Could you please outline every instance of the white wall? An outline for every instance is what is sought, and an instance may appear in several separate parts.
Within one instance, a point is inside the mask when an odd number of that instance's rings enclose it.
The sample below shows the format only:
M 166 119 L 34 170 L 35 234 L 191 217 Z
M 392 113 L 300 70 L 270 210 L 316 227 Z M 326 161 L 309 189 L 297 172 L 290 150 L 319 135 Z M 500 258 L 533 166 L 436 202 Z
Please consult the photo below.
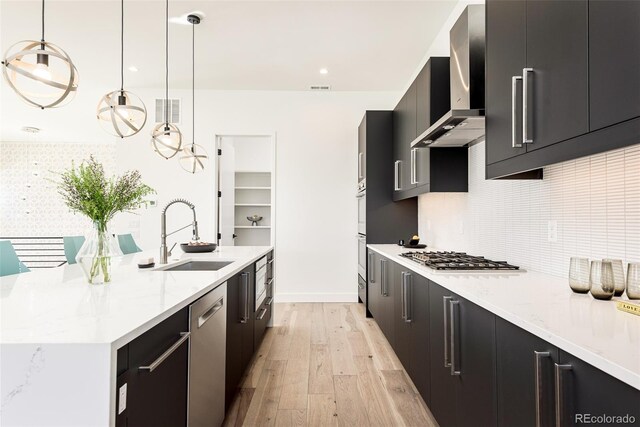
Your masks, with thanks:
M 398 98 L 398 92 L 322 92 L 198 91 L 196 95 L 196 142 L 204 146 L 210 155 L 214 155 L 214 135 L 260 134 L 276 132 L 277 136 L 276 163 L 277 209 L 276 240 L 278 267 L 277 299 L 281 301 L 355 301 L 357 293 L 356 226 L 356 203 L 354 195 L 356 178 L 357 127 L 366 109 L 391 109 Z M 25 106 L 6 90 L 2 91 L 2 135 L 8 129 L 29 125 L 43 127 L 40 141 L 67 144 L 74 142 L 112 144 L 115 148 L 115 169 L 122 171 L 135 168 L 141 171 L 144 181 L 158 191 L 156 197 L 159 207 L 143 210 L 139 216 L 122 214 L 115 221 L 114 232 L 133 232 L 142 248 L 155 250 L 159 247 L 160 211 L 162 206 L 175 197 L 185 198 L 196 204 L 202 239 L 213 240 L 215 236 L 215 176 L 213 163 L 202 173 L 193 176 L 182 171 L 176 160 L 164 160 L 151 150 L 149 136 L 153 123 L 148 123 L 141 133 L 129 139 L 121 140 L 109 136 L 101 130 L 94 118 L 95 107 L 101 88 L 88 89 L 64 109 L 41 111 Z M 183 99 L 183 122 L 181 126 L 186 142 L 191 142 L 191 94 L 187 91 L 173 91 L 169 96 Z M 169 214 L 169 229 L 189 223 L 190 213 L 186 207 L 174 206 Z M 133 90 L 151 107 L 154 97 L 162 97 L 162 90 Z M 175 236 L 175 241 L 187 241 L 191 231 L 186 230 Z M 0 182 L 2 197 L 16 197 Z M 50 154 L 55 157 L 57 151 L 51 146 Z M 29 229 L 33 233 L 40 232 L 37 228 Z M 72 217 L 65 217 L 69 221 L 77 221 Z M 58 197 L 52 193 L 47 197 Z
M 485 142 L 469 148 L 469 192 L 419 195 L 419 234 L 427 244 L 445 250 L 458 250 L 495 259 L 504 260 L 522 267 L 563 277 L 567 277 L 570 257 L 577 256 L 599 259 L 608 257 L 622 259 L 626 262 L 640 262 L 640 144 L 629 147 L 544 167 L 544 180 L 523 181 L 519 180 L 485 180 Z M 557 224 L 557 240 L 549 241 L 549 221 Z

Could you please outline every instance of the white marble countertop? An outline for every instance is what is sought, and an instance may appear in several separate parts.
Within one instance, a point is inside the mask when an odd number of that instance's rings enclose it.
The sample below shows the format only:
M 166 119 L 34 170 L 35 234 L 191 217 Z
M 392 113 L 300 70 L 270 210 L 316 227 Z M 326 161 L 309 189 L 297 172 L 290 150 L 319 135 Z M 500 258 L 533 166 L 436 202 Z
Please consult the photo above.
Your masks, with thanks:
M 467 272 L 437 272 L 398 255 L 408 250 L 395 245 L 367 245 L 370 249 L 419 274 L 447 289 L 598 368 L 635 388 L 640 390 L 640 317 L 617 310 L 615 302 L 595 300 L 588 294 L 577 294 L 572 292 L 566 279 L 531 271 L 515 273 Z M 432 251 L 442 249 L 427 248 Z
M 54 343 L 59 344 L 110 344 L 115 350 L 208 292 L 272 249 L 266 246 L 245 247 L 220 247 L 214 253 L 192 254 L 181 254 L 181 259 L 198 259 L 236 261 L 217 271 L 158 271 L 138 269 L 137 259 L 158 255 L 151 252 L 143 252 L 124 256 L 114 261 L 112 282 L 105 285 L 88 285 L 79 265 L 66 265 L 60 268 L 36 270 L 29 273 L 0 277 L 0 344 Z

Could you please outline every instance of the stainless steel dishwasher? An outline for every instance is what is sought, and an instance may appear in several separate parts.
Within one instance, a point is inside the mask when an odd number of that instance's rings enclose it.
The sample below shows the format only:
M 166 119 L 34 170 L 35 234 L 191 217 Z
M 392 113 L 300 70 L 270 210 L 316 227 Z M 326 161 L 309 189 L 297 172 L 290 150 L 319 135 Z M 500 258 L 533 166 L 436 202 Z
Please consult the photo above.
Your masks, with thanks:
M 226 313 L 227 283 L 225 282 L 190 306 L 190 353 L 188 423 L 188 427 L 209 427 L 222 425 L 224 419 L 225 403 L 225 365 L 226 343 Z

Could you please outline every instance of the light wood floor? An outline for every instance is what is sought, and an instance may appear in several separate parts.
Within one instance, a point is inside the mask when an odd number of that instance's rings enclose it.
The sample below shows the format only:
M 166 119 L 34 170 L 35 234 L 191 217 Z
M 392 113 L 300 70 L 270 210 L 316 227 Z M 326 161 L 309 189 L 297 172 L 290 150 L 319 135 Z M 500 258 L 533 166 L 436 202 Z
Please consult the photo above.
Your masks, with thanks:
M 269 329 L 247 372 L 241 389 L 229 410 L 224 426 L 287 426 L 291 425 L 312 426 L 438 426 L 431 415 L 375 321 L 365 318 L 364 305 L 352 303 L 290 303 L 276 305 L 274 327 Z

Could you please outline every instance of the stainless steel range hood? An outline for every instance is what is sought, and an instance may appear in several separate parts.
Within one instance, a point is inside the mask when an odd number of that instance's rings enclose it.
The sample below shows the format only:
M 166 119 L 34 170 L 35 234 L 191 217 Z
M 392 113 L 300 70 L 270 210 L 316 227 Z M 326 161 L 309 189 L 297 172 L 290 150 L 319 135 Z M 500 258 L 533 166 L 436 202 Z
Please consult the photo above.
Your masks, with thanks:
M 451 110 L 420 135 L 411 143 L 411 147 L 457 147 L 464 146 L 483 136 L 485 131 L 484 117 L 485 51 L 485 10 L 484 5 L 468 5 L 450 31 L 450 68 Z

